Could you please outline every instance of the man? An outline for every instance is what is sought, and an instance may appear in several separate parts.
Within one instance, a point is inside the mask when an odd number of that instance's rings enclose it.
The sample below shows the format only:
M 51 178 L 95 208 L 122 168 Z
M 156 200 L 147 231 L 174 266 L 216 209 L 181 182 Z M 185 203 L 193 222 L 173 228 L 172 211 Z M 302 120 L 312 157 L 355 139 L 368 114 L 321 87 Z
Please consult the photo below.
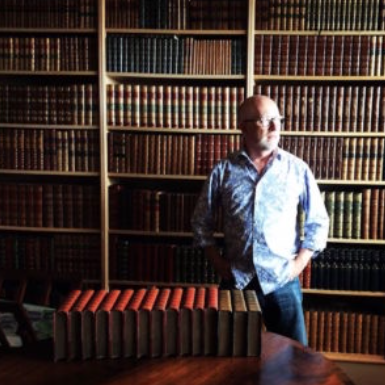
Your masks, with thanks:
M 194 212 L 192 224 L 196 244 L 204 248 L 206 255 L 222 278 L 221 288 L 226 289 L 236 288 L 241 289 L 256 290 L 267 330 L 295 339 L 306 345 L 307 339 L 302 306 L 302 295 L 298 277 L 312 256 L 316 256 L 326 245 L 328 232 L 329 220 L 318 186 L 308 166 L 300 159 L 278 147 L 283 119 L 275 102 L 266 96 L 257 95 L 245 100 L 239 110 L 239 126 L 243 134 L 244 146 L 241 150 L 230 155 L 215 166 L 206 182 Z M 224 233 L 224 251 L 223 256 L 219 253 L 214 237 L 214 217 L 219 205 L 222 209 Z M 304 240 L 300 239 L 297 217 L 299 204 L 303 207 L 306 217 L 304 228 Z

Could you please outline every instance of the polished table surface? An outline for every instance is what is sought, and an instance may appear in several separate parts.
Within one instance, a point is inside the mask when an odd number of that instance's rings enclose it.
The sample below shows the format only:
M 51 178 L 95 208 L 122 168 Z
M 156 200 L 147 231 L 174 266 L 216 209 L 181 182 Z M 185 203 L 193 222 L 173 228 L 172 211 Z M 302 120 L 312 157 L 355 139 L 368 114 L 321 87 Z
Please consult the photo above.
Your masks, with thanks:
M 66 362 L 52 362 L 52 344 L 19 350 L 1 351 L 0 356 L 0 384 L 31 385 L 70 385 L 74 384 L 117 385 L 129 384 L 136 385 L 206 384 L 215 385 L 232 384 L 236 385 L 259 384 L 271 385 L 290 384 L 296 385 L 307 384 L 311 385 L 334 384 L 354 384 L 337 365 L 320 354 L 294 341 L 272 333 L 263 333 L 262 346 L 262 354 L 260 358 L 250 357 L 180 357 L 172 358 L 97 360 Z

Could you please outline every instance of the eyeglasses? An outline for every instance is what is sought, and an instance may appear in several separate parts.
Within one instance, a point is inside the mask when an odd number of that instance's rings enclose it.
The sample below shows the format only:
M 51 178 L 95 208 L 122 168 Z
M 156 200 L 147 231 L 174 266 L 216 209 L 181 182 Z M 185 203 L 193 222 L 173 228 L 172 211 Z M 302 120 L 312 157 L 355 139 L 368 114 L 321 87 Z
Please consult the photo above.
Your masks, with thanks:
M 273 124 L 277 126 L 281 126 L 284 122 L 285 118 L 281 116 L 276 116 L 278 117 L 269 118 L 265 118 L 265 117 L 257 119 L 254 119 L 244 120 L 245 123 L 253 123 L 263 128 L 267 128 L 271 126 L 271 124 Z

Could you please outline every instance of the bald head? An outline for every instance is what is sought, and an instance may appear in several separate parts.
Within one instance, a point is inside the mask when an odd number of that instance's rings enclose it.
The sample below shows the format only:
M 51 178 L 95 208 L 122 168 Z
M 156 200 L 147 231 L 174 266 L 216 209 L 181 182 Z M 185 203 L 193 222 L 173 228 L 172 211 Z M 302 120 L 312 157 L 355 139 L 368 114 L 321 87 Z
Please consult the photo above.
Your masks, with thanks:
M 239 127 L 242 131 L 244 143 L 249 154 L 249 155 L 253 153 L 256 156 L 270 154 L 278 145 L 280 138 L 281 122 L 281 118 L 277 104 L 269 97 L 262 95 L 256 95 L 246 99 L 239 108 Z
M 244 100 L 239 109 L 238 121 L 239 121 L 240 126 L 244 121 L 249 120 L 258 119 L 262 117 L 269 117 L 276 116 L 280 115 L 278 107 L 276 103 L 270 98 L 264 95 L 254 95 Z

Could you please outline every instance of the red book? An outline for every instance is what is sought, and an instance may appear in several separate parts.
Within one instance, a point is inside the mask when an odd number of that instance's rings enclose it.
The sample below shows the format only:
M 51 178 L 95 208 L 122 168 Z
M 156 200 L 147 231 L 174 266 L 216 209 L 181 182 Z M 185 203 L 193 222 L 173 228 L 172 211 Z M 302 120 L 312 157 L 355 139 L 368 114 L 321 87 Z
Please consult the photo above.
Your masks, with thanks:
M 185 291 L 181 307 L 180 316 L 180 355 L 192 355 L 192 332 L 191 334 L 192 326 L 192 317 L 196 291 L 196 287 L 188 287 Z
M 110 312 L 120 294 L 120 290 L 112 290 L 104 296 L 103 301 L 100 306 L 96 313 L 95 341 L 96 353 L 96 358 L 104 358 L 108 356 L 108 352 L 111 338 L 110 337 L 110 326 L 109 324 Z
M 151 357 L 159 357 L 164 355 L 165 349 L 165 341 L 166 335 L 165 331 L 166 325 L 166 318 L 165 314 L 166 308 L 168 304 L 171 293 L 171 289 L 167 288 L 163 288 L 160 292 L 157 298 L 152 311 L 151 317 L 150 343 L 151 353 Z
M 119 296 L 116 300 L 110 312 L 109 317 L 109 333 L 110 331 L 109 356 L 111 358 L 117 358 L 123 356 L 123 340 L 124 312 L 128 304 L 134 293 L 134 289 L 128 289 L 121 291 Z
M 179 354 L 179 319 L 180 309 L 183 292 L 183 288 L 174 288 L 172 292 L 170 300 L 166 310 L 166 330 L 165 353 L 166 356 L 175 356 Z
M 206 288 L 203 287 L 199 287 L 196 293 L 193 311 L 192 328 L 192 352 L 194 356 L 198 355 L 202 355 L 204 352 L 204 331 L 203 327 L 205 302 L 206 300 Z
M 69 294 L 63 303 L 59 306 L 58 310 L 54 313 L 53 326 L 54 350 L 54 360 L 57 361 L 68 357 L 69 348 L 68 344 L 69 338 L 69 313 L 75 303 L 81 294 L 81 290 L 72 290 Z
M 206 302 L 204 314 L 204 355 L 216 355 L 218 343 L 217 338 L 217 327 L 218 305 L 218 287 L 210 287 L 207 291 Z
M 85 359 L 94 358 L 95 356 L 95 316 L 96 312 L 103 300 L 107 293 L 108 292 L 104 290 L 100 290 L 94 294 L 85 307 L 84 307 L 79 316 L 81 317 L 80 323 L 81 331 L 80 329 L 81 337 L 81 348 L 82 358 Z
M 151 347 L 150 349 L 151 320 L 151 313 L 155 303 L 157 297 L 159 293 L 159 289 L 155 287 L 151 287 L 147 292 L 146 296 L 143 300 L 139 309 L 138 314 L 138 320 L 137 331 L 138 335 L 137 344 L 137 356 L 138 358 L 150 355 Z
M 85 308 L 96 291 L 90 289 L 83 291 L 77 300 L 70 312 L 69 338 L 69 354 L 67 358 L 70 359 L 80 358 L 82 349 L 81 320 L 82 313 Z
M 123 351 L 125 357 L 132 357 L 137 355 L 137 338 L 138 312 L 142 302 L 146 294 L 146 289 L 140 289 L 135 292 L 128 305 L 125 311 L 124 320 L 124 326 L 123 328 L 124 332 L 123 341 L 124 347 Z

